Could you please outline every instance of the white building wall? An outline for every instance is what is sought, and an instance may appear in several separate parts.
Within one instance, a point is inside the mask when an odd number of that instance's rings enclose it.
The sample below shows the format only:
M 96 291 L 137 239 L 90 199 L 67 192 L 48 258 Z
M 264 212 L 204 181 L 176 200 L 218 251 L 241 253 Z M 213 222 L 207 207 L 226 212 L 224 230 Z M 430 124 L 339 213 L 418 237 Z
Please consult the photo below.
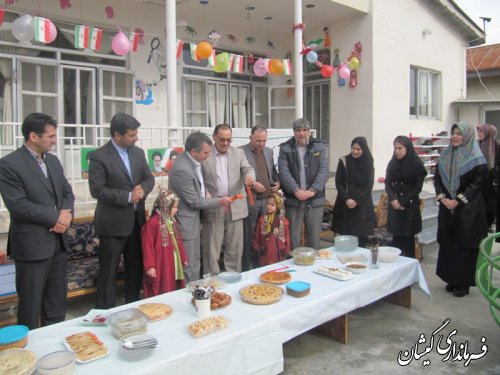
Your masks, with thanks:
M 465 78 L 465 39 L 423 0 L 386 0 L 382 1 L 373 1 L 372 15 L 373 19 L 373 88 L 373 136 L 372 151 L 375 158 L 376 178 L 385 175 L 385 168 L 392 155 L 392 140 L 398 135 L 430 136 L 443 130 L 449 130 L 451 124 L 457 120 L 457 109 L 451 106 L 451 101 L 466 97 Z M 441 93 L 440 118 L 436 120 L 412 118 L 409 114 L 410 92 L 410 65 L 412 65 L 441 72 Z M 423 29 L 428 29 L 433 33 L 424 37 Z

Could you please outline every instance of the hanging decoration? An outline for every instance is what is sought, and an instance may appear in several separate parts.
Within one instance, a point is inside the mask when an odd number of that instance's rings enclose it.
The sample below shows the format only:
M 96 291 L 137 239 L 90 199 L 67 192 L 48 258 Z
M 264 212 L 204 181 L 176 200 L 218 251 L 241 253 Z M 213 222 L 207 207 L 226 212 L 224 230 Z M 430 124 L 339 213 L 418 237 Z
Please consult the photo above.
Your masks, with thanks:
M 103 33 L 102 29 L 81 25 L 75 25 L 75 48 L 87 48 L 93 50 L 98 51 L 100 50 Z
M 350 78 L 349 83 L 349 87 L 353 87 L 353 88 L 357 86 L 357 71 L 355 70 L 351 70 Z
M 114 11 L 112 6 L 106 6 L 105 8 L 105 12 L 108 19 L 110 19 L 114 18 Z
M 138 34 L 134 32 L 130 32 L 129 35 L 130 49 L 134 52 L 136 52 L 138 48 L 139 40 L 139 36 Z
M 318 60 L 318 54 L 313 50 L 312 50 L 308 52 L 306 56 L 306 59 L 308 62 L 313 64 L 314 63 Z
M 334 58 L 333 65 L 334 67 L 338 67 L 340 64 L 340 60 L 339 55 L 340 51 L 337 47 L 335 50 L 334 48 L 334 53 L 335 57 Z
M 350 68 L 348 69 L 355 70 L 359 67 L 360 63 L 358 58 L 354 56 L 349 60 L 348 67 Z
M 291 60 L 289 59 L 283 59 L 283 73 L 288 76 L 292 74 Z
M 227 71 L 229 63 L 229 53 L 225 52 L 223 52 L 216 56 L 215 63 L 213 70 L 218 73 L 222 73 Z
M 61 9 L 67 9 L 72 7 L 71 1 L 69 0 L 59 0 Z
M 114 37 L 112 41 L 112 49 L 114 53 L 120 56 L 124 55 L 130 51 L 131 45 L 129 38 L 121 31 L 119 31 Z
M 182 30 L 186 32 L 192 37 L 196 36 L 197 34 L 197 32 L 192 26 L 188 25 L 184 25 L 186 26 L 181 26 Z
M 200 60 L 200 59 L 196 52 L 197 48 L 197 45 L 193 43 L 190 43 L 190 51 L 191 59 L 194 61 L 199 62 Z
M 139 36 L 139 41 L 138 41 L 140 45 L 144 45 L 145 44 L 144 39 L 144 32 L 142 28 L 137 28 L 133 31 Z
M 184 42 L 178 39 L 177 40 L 176 57 L 176 59 L 179 59 L 181 57 L 184 45 Z
M 244 40 L 247 44 L 252 45 L 256 43 L 256 38 L 252 36 L 247 36 Z
M 216 30 L 212 30 L 208 35 L 208 38 L 210 42 L 213 46 L 217 46 L 217 44 L 220 38 L 221 38 L 221 34 L 217 31 Z
M 324 27 L 323 29 L 324 35 L 325 33 L 324 46 L 326 47 L 330 47 L 331 43 L 331 40 L 328 27 Z
M 227 39 L 234 44 L 238 42 L 238 39 L 232 34 L 226 34 Z
M 4 17 L 4 13 L 5 13 L 4 9 L 0 8 L 0 26 L 2 25 Z
M 284 69 L 282 60 L 278 59 L 271 59 L 269 63 L 269 73 L 273 75 L 280 75 L 282 74 Z
M 52 42 L 56 39 L 57 35 L 57 30 L 54 24 L 48 19 L 40 17 L 35 17 L 34 21 L 35 25 L 35 40 L 38 42 L 45 43 L 47 44 Z
M 202 41 L 197 45 L 196 50 L 196 55 L 201 59 L 206 59 L 211 55 L 213 50 L 212 46 L 209 42 L 205 41 Z
M 329 78 L 333 75 L 334 69 L 331 65 L 322 65 L 321 68 L 321 75 L 325 78 Z
M 243 73 L 244 63 L 244 56 L 240 55 L 232 55 L 234 56 L 233 58 L 231 71 L 235 73 Z
M 29 42 L 34 38 L 35 34 L 35 26 L 33 17 L 29 15 L 24 15 L 14 20 L 12 27 L 12 33 L 16 39 L 22 42 Z
M 16 2 L 18 1 L 16 0 L 5 0 L 5 5 L 12 5 Z
M 260 58 L 255 61 L 253 68 L 255 74 L 260 77 L 264 76 L 268 71 L 268 66 L 265 60 L 266 59 Z
M 344 79 L 348 79 L 350 76 L 350 71 L 348 67 L 346 65 L 342 64 L 338 69 L 338 73 L 340 77 Z
M 267 43 L 267 47 L 271 49 L 275 49 L 275 46 L 273 42 L 268 40 Z
M 215 67 L 216 61 L 216 55 L 215 50 L 212 49 L 212 53 L 211 54 L 208 58 L 207 61 L 209 65 L 213 67 L 214 65 Z

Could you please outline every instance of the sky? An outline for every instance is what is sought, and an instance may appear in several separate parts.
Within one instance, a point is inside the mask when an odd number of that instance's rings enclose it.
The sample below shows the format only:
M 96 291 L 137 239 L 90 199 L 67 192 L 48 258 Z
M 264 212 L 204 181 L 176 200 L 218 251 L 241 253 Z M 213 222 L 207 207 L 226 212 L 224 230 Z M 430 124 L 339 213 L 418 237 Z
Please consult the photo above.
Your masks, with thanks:
M 482 30 L 483 26 L 483 20 L 479 17 L 487 17 L 491 18 L 491 21 L 486 23 L 486 44 L 493 44 L 500 43 L 500 0 L 452 0 L 477 24 Z

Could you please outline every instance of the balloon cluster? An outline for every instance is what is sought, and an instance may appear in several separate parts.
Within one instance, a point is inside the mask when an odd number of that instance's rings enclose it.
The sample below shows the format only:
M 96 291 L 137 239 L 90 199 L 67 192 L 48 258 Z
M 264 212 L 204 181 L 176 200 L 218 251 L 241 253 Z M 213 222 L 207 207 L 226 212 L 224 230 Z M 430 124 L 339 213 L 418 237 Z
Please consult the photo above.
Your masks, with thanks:
M 18 40 L 22 42 L 30 42 L 35 36 L 35 19 L 30 15 L 24 15 L 14 20 L 12 27 L 12 33 L 14 37 Z M 54 24 L 50 20 L 46 20 L 48 24 L 47 40 L 44 42 L 51 43 L 56 39 L 57 35 L 57 30 Z
M 255 61 L 253 68 L 254 72 L 257 76 L 262 77 L 268 73 L 272 75 L 279 75 L 283 74 L 284 70 L 284 65 L 282 60 L 278 59 L 271 59 L 268 61 L 262 58 L 260 58 Z

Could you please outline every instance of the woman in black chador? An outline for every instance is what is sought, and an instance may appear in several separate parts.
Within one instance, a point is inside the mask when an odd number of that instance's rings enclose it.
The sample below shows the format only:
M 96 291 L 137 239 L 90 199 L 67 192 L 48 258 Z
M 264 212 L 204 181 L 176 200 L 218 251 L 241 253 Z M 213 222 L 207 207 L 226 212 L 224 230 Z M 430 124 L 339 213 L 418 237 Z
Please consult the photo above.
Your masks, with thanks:
M 389 201 L 387 228 L 393 235 L 393 245 L 401 250 L 403 255 L 409 257 L 415 258 L 415 235 L 421 231 L 422 227 L 422 219 L 420 209 L 420 203 L 419 194 L 422 189 L 423 183 L 427 173 L 422 161 L 414 149 L 413 144 L 409 138 L 405 136 L 397 136 L 393 142 L 394 148 L 394 154 L 387 167 L 385 181 L 385 188 L 388 195 Z
M 372 192 L 374 181 L 374 173 L 373 158 L 367 144 L 365 137 L 355 137 L 351 143 L 351 153 L 339 159 L 335 180 L 337 192 L 337 196 L 333 212 L 333 219 L 332 230 L 337 233 L 344 235 L 353 235 L 358 236 L 360 247 L 364 247 L 366 243 L 366 236 L 374 234 L 374 224 L 375 220 L 373 203 L 372 198 Z
M 487 227 L 484 203 L 481 191 L 483 181 L 487 171 L 486 162 L 474 136 L 474 129 L 466 123 L 460 123 L 452 125 L 450 145 L 440 154 L 435 180 L 436 198 L 439 202 L 438 226 L 437 239 L 439 246 L 439 252 L 436 273 L 441 279 L 447 283 L 446 290 L 453 293 L 457 297 L 462 297 L 469 293 L 469 287 L 475 285 L 475 270 L 479 244 L 482 239 L 487 235 Z

